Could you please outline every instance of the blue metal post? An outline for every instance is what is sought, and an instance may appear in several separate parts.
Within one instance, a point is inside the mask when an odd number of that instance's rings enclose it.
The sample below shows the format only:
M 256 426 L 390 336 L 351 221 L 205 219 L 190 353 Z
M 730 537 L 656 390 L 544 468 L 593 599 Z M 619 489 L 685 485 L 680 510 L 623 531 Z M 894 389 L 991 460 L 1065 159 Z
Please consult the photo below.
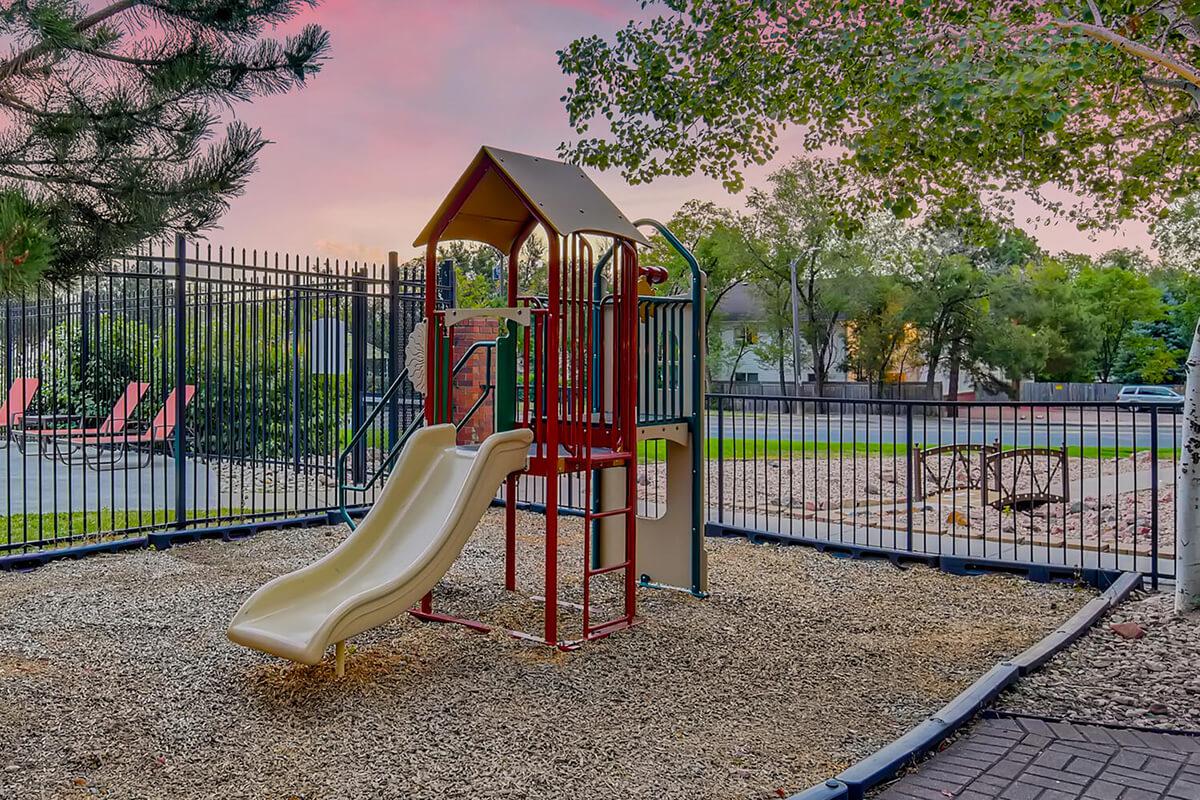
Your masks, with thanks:
M 174 324 L 175 389 L 176 423 L 174 430 L 175 488 L 175 527 L 180 530 L 187 527 L 186 488 L 186 466 L 185 415 L 187 404 L 185 389 L 186 381 L 186 285 L 187 242 L 183 234 L 176 234 L 175 260 L 176 264 Z
M 1151 419 L 1150 437 L 1151 469 L 1151 589 L 1157 592 L 1159 581 L 1159 537 L 1160 531 L 1159 508 L 1158 442 L 1159 424 L 1158 406 L 1150 405 Z
M 299 275 L 293 275 L 290 281 L 293 287 L 290 301 L 287 307 L 291 318 L 289 333 L 292 341 L 291 352 L 291 379 L 290 383 L 291 393 L 291 433 L 293 460 L 293 468 L 299 471 L 301 466 L 302 451 L 301 440 L 302 433 L 301 416 L 300 376 L 301 362 L 300 356 L 301 340 L 300 305 L 300 294 L 294 288 L 299 280 Z
M 388 255 L 388 342 L 389 364 L 388 383 L 395 381 L 402 371 L 402 356 L 399 345 L 401 333 L 400 276 L 398 251 L 390 251 Z M 399 399 L 398 395 L 391 400 L 388 409 L 388 448 L 394 447 L 399 440 L 400 430 Z
M 367 356 L 367 286 L 364 272 L 359 272 L 354 275 L 351 305 L 351 400 L 353 433 L 357 433 L 365 423 L 366 411 L 365 407 Z M 364 482 L 366 473 L 366 437 L 362 437 L 352 456 L 352 478 L 356 484 Z
M 913 548 L 914 522 L 914 499 L 913 495 L 914 487 L 913 438 L 913 404 L 910 402 L 905 405 L 906 454 L 905 465 L 906 473 L 905 477 L 906 485 L 906 549 L 911 552 Z

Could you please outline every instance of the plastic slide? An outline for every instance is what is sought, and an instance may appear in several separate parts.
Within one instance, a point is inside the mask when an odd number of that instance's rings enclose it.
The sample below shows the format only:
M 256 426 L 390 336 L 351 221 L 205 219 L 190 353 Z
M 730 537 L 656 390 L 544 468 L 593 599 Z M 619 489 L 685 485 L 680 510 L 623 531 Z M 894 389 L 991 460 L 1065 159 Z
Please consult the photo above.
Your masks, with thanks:
M 247 599 L 230 623 L 227 636 L 236 643 L 277 656 L 310 665 L 319 663 L 329 646 L 399 616 L 433 589 L 460 553 L 505 477 L 526 467 L 533 432 L 521 429 L 490 435 L 476 451 L 456 447 L 454 425 L 438 425 L 417 431 L 408 441 L 375 504 L 357 528 L 332 552 L 310 565 L 270 581 Z

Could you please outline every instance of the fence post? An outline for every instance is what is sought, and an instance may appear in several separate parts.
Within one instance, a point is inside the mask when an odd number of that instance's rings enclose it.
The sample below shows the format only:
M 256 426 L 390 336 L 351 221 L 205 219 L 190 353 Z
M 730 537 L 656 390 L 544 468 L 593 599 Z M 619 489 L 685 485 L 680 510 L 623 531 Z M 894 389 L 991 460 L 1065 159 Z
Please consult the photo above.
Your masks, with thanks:
M 1150 500 L 1151 510 L 1151 590 L 1157 590 L 1159 581 L 1159 566 L 1158 562 L 1160 525 L 1159 514 L 1158 435 L 1159 424 L 1158 406 L 1151 405 L 1150 433 L 1151 471 L 1151 496 Z
M 906 455 L 905 459 L 906 469 L 906 538 L 907 550 L 911 552 L 913 548 L 914 486 L 913 451 L 913 404 L 909 402 L 905 404 Z
M 365 272 L 355 272 L 352 283 L 351 314 L 351 381 L 352 435 L 361 429 L 365 421 L 365 404 L 367 357 L 367 285 L 364 279 Z M 356 484 L 365 480 L 366 468 L 366 438 L 364 437 L 355 447 L 352 457 L 352 476 Z
M 175 421 L 173 446 L 175 461 L 175 526 L 179 531 L 187 527 L 185 414 L 187 406 L 185 387 L 186 381 L 186 282 L 187 244 L 184 234 L 176 234 L 175 261 L 176 270 L 175 283 L 174 355 L 175 359 Z
M 454 267 L 454 261 L 449 258 L 440 262 L 438 269 L 438 293 L 445 307 L 455 307 L 457 299 L 456 273 Z
M 717 441 L 717 448 L 718 462 L 717 466 L 718 522 L 724 523 L 724 495 L 723 488 L 724 466 L 723 452 L 724 432 L 724 405 L 723 398 L 717 397 L 718 434 Z M 700 445 L 694 442 L 692 446 L 702 446 L 704 439 L 705 432 L 701 432 L 695 435 L 700 439 Z
M 401 329 L 400 282 L 399 255 L 398 251 L 388 251 L 388 319 L 389 385 L 397 379 L 402 369 L 402 357 L 399 345 Z M 388 413 L 388 450 L 395 446 L 399 439 L 400 426 L 399 421 L 399 391 L 390 402 Z
M 85 286 L 81 289 L 80 300 L 80 338 L 79 373 L 80 377 L 90 374 L 87 367 L 90 357 L 90 351 L 88 335 L 88 320 L 89 314 L 88 293 Z M 85 397 L 88 388 L 84 378 L 80 386 L 81 394 Z M 81 398 L 81 409 L 85 415 L 88 413 L 84 403 Z
M 301 307 L 300 294 L 295 288 L 299 281 L 299 276 L 294 274 L 289 278 L 292 288 L 290 292 L 291 298 L 287 308 L 291 318 L 288 332 L 292 339 L 291 354 L 291 379 L 290 383 L 291 395 L 291 434 L 293 458 L 293 469 L 300 472 L 303 448 L 302 441 L 300 376 L 301 364 L 300 353 L 302 344 L 300 315 Z

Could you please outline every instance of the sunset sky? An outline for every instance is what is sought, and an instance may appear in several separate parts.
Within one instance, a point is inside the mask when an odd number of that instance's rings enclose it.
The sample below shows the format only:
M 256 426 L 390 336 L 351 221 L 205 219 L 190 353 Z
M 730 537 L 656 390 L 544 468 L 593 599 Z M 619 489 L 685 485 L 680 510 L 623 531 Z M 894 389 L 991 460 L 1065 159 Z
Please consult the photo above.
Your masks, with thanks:
M 262 154 L 259 171 L 210 240 L 243 247 L 377 260 L 393 249 L 409 256 L 412 240 L 481 144 L 552 157 L 559 142 L 571 135 L 560 100 L 567 82 L 556 65 L 555 51 L 585 32 L 609 35 L 640 10 L 637 0 L 328 0 L 296 22 L 317 21 L 332 32 L 332 58 L 305 90 L 235 108 L 236 116 L 261 128 L 275 143 Z M 615 173 L 592 175 L 627 215 L 669 218 L 683 202 L 696 197 L 740 208 L 744 201 L 705 177 L 661 179 L 649 185 L 629 186 Z M 1101 252 L 1114 246 L 1149 246 L 1144 227 L 1134 226 L 1092 239 L 1066 222 L 1032 231 L 1050 251 Z M 804 151 L 795 131 L 785 135 L 775 166 Z M 773 165 L 748 172 L 748 185 L 760 184 Z M 1017 207 L 1021 220 L 1035 209 L 1023 203 Z

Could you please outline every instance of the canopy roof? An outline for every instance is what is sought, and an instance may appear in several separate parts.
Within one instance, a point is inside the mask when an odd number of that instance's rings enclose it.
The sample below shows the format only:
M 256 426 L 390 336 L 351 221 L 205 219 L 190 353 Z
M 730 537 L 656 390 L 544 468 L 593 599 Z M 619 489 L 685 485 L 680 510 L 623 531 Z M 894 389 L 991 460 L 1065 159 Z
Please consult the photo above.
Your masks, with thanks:
M 417 238 L 413 246 L 425 246 L 444 222 L 448 222 L 438 240 L 467 239 L 486 243 L 506 252 L 532 222 L 543 222 L 559 235 L 565 236 L 576 232 L 605 234 L 648 245 L 648 241 L 579 167 L 570 164 L 483 146 Z M 484 171 L 482 177 L 471 186 L 479 171 Z

